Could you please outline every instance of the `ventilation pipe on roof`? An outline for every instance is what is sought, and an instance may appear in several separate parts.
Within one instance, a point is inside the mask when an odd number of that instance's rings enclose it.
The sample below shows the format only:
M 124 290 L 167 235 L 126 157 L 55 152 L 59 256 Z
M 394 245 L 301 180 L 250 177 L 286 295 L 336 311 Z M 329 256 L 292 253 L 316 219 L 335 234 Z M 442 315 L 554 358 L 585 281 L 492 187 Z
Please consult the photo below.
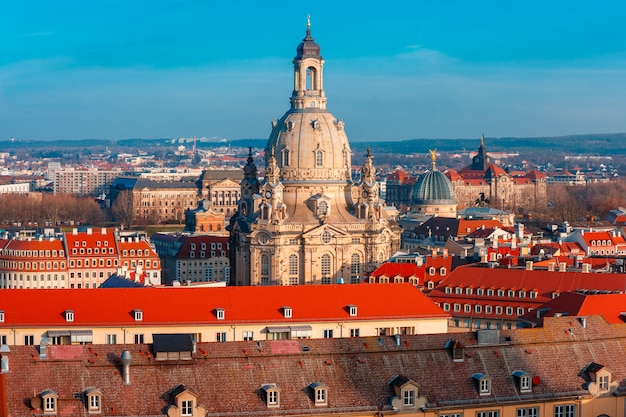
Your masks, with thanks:
M 555 264 L 554 262 L 550 262 L 549 264 L 548 262 L 548 271 L 550 272 L 554 272 L 555 270 Z
M 107 233 L 107 229 L 105 228 L 101 228 L 101 233 L 102 235 L 106 235 Z
M 431 251 L 431 254 L 432 258 L 436 258 L 437 256 L 438 251 L 437 248 L 433 248 Z
M 526 268 L 524 269 L 531 271 L 533 270 L 533 261 L 526 261 Z
M 559 272 L 566 272 L 567 268 L 567 266 L 565 262 L 560 262 L 559 265 Z
M 588 263 L 583 263 L 582 266 L 582 272 L 585 273 L 589 273 L 590 271 L 590 266 L 592 266 Z
M 443 248 L 443 257 L 446 258 L 448 257 L 448 250 L 447 248 Z
M 130 366 L 132 358 L 130 351 L 126 350 L 124 352 L 123 350 L 121 357 L 121 361 L 123 369 L 123 381 L 124 385 L 129 385 L 131 384 L 130 377 Z
M 482 253 L 481 256 L 481 263 L 487 263 L 487 255 L 486 253 Z

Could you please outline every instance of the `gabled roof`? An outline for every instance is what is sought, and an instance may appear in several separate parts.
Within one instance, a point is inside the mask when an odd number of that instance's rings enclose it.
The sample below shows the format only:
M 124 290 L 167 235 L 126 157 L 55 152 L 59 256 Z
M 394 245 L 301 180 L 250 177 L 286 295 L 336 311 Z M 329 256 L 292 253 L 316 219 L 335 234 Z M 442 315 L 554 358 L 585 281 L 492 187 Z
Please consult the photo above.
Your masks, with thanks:
M 440 318 L 449 316 L 411 284 L 345 285 L 332 285 L 231 287 L 209 288 L 110 288 L 79 291 L 72 289 L 55 289 L 53 298 L 46 289 L 3 289 L 5 297 L 0 300 L 0 310 L 5 311 L 5 320 L 0 327 L 57 326 L 66 327 L 144 325 L 178 325 L 199 323 L 209 324 L 218 322 L 214 312 L 215 308 L 224 308 L 226 319 L 218 321 L 225 324 L 250 323 L 276 323 L 303 320 L 311 322 L 408 318 Z M 66 323 L 61 313 L 69 308 L 75 312 L 75 322 Z M 285 304 L 292 307 L 293 319 L 286 319 L 280 310 Z M 345 307 L 350 304 L 358 306 L 358 317 L 351 317 Z M 142 322 L 135 322 L 132 312 L 141 309 L 144 316 Z M 380 300 L 393 300 L 392 304 Z

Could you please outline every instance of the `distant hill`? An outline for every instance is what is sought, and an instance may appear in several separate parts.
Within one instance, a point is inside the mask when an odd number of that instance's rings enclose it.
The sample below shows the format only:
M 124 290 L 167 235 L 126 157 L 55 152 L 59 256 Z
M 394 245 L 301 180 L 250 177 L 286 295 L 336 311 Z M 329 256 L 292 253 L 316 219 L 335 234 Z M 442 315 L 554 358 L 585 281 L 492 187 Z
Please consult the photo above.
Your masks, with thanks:
M 487 149 L 492 152 L 507 151 L 515 152 L 539 151 L 543 149 L 547 151 L 572 154 L 609 155 L 626 155 L 626 133 L 614 133 L 610 134 L 593 134 L 546 137 L 516 138 L 512 137 L 492 138 L 485 138 Z M 390 153 L 411 154 L 425 154 L 430 149 L 446 152 L 472 151 L 477 149 L 479 144 L 479 138 L 437 139 L 431 139 L 423 138 L 399 141 L 385 141 L 367 142 L 351 141 L 352 150 L 364 152 L 369 146 L 374 154 Z M 148 148 L 162 144 L 172 146 L 171 139 L 161 138 L 145 139 L 139 138 L 118 140 L 98 139 L 43 141 L 0 141 L 0 151 L 21 148 L 64 148 L 119 147 Z M 250 138 L 228 141 L 228 145 L 236 147 L 252 147 L 256 149 L 263 149 L 266 145 L 268 139 L 258 139 Z M 199 142 L 197 147 L 208 148 L 224 146 L 224 142 Z
M 525 151 L 532 150 L 537 151 L 542 149 L 559 152 L 575 154 L 609 155 L 626 154 L 626 133 L 616 133 L 612 134 L 593 134 L 552 137 L 518 138 L 509 137 L 497 138 L 484 138 L 488 151 Z M 370 147 L 373 153 L 401 153 L 405 154 L 420 153 L 426 153 L 430 149 L 447 152 L 453 152 L 465 150 L 476 150 L 479 145 L 479 138 L 464 139 L 416 139 L 400 141 L 382 142 L 351 142 L 352 148 L 360 150 Z

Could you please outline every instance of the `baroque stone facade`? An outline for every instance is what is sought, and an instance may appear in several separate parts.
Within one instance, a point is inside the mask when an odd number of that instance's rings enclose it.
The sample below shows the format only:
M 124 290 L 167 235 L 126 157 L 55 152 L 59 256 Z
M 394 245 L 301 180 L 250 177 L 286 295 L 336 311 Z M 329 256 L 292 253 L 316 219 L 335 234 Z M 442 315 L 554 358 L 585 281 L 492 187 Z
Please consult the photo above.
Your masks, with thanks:
M 294 85 L 290 109 L 281 119 L 272 121 L 272 129 L 265 151 L 265 180 L 260 183 L 251 151 L 244 170 L 238 211 L 231 221 L 231 247 L 236 285 L 293 285 L 315 283 L 359 282 L 362 276 L 390 257 L 400 246 L 400 229 L 380 198 L 372 157 L 369 152 L 362 168 L 362 180 L 358 185 L 351 182 L 351 151 L 342 120 L 334 117 L 326 108 L 326 98 L 323 86 L 323 60 L 320 54 L 320 46 L 313 40 L 308 23 L 306 36 L 298 47 L 294 61 Z
M 458 171 L 448 170 L 445 175 L 450 179 L 454 188 L 457 203 L 460 208 L 479 206 L 488 206 L 504 210 L 516 211 L 521 208 L 531 208 L 545 207 L 546 201 L 546 181 L 545 174 L 533 170 L 522 176 L 513 176 L 500 167 L 491 162 L 491 158 L 487 153 L 483 137 L 482 136 L 478 152 L 474 157 L 470 165 Z

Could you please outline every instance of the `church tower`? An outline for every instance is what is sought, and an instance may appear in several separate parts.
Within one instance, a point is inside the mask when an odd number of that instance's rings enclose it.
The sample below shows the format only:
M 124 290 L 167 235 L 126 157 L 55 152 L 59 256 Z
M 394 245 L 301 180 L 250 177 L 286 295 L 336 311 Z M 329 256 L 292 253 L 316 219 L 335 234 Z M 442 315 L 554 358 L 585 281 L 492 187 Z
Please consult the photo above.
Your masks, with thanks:
M 244 214 L 243 205 L 230 227 L 235 280 L 238 285 L 296 285 L 318 283 L 359 282 L 362 276 L 390 257 L 400 247 L 400 228 L 379 199 L 372 156 L 368 153 L 361 184 L 353 184 L 351 178 L 351 151 L 342 120 L 334 117 L 326 108 L 327 100 L 323 87 L 324 75 L 324 63 L 319 46 L 311 35 L 311 26 L 308 20 L 305 39 L 298 45 L 294 63 L 293 91 L 290 100 L 290 109 L 279 119 L 272 121 L 272 129 L 265 150 L 265 178 Z M 248 184 L 245 177 L 241 187 Z M 242 201 L 245 195 L 242 187 Z

